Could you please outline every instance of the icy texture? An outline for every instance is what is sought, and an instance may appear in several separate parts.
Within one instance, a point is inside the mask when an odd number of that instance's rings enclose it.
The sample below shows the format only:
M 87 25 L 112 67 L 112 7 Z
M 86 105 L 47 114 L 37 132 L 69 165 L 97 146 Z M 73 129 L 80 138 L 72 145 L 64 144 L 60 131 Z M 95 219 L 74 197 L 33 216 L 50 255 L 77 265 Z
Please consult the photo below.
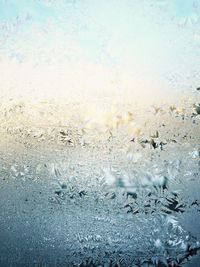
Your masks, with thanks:
M 105 105 L 100 113 L 88 115 L 84 105 L 58 105 L 51 103 L 33 105 L 26 103 L 2 103 L 0 111 L 1 130 L 0 147 L 1 151 L 0 166 L 1 179 L 0 234 L 0 261 L 2 266 L 63 266 L 184 266 L 188 259 L 200 250 L 200 199 L 199 195 L 200 185 L 200 118 L 198 110 L 198 92 L 186 102 L 149 107 L 142 110 L 130 105 Z
M 0 0 L 0 267 L 43 266 L 99 266 L 110 267 L 115 266 L 134 267 L 157 266 L 161 267 L 200 266 L 200 103 L 200 49 L 200 0 L 108 0 L 93 1 L 63 0 L 40 0 L 16 1 Z M 159 103 L 152 106 L 148 103 Z

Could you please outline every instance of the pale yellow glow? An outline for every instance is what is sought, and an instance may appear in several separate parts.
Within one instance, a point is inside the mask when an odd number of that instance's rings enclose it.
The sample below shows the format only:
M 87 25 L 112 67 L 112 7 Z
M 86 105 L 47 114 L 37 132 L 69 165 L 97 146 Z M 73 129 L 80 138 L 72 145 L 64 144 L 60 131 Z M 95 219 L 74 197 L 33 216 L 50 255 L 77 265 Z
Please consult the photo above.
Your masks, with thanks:
M 108 99 L 112 102 L 119 102 L 144 103 L 142 104 L 153 102 L 167 96 L 166 92 L 163 87 L 164 87 L 159 80 L 155 81 L 152 77 L 147 76 L 143 77 L 139 76 L 133 71 L 122 69 L 114 69 L 98 64 L 93 64 L 89 62 L 83 61 L 76 64 L 54 64 L 52 65 L 44 64 L 35 65 L 31 63 L 17 63 L 6 60 L 0 62 L 0 96 L 3 97 L 28 100 L 32 102 L 40 100 L 52 100 L 60 102 L 72 103 L 77 102 L 88 102 L 103 99 Z

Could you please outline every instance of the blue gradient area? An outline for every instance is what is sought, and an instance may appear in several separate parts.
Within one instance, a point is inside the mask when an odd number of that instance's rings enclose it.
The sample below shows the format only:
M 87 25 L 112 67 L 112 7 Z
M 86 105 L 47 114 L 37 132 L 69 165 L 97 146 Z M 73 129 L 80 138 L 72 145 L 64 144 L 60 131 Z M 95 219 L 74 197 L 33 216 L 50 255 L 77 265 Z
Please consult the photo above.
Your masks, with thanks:
M 54 1 L 49 1 L 47 5 L 48 1 L 32 0 L 27 1 L 23 0 L 17 1 L 19 0 L 0 0 L 0 20 L 6 20 L 11 19 L 17 16 L 23 15 L 25 13 L 32 13 L 33 16 L 41 22 L 53 16 L 55 18 L 59 15 L 54 6 Z M 128 10 L 126 3 L 134 2 L 132 1 L 75 1 L 71 1 L 65 0 L 67 1 L 57 1 L 57 3 L 62 3 L 62 5 L 67 5 L 68 7 L 78 5 L 86 5 L 91 6 L 95 9 L 101 12 L 104 16 L 111 14 L 111 15 L 115 13 L 117 5 L 120 5 L 120 8 L 124 8 Z M 162 1 L 163 0 L 154 2 L 163 3 L 169 6 L 173 9 L 174 8 L 178 15 L 183 16 L 181 15 L 186 15 L 195 10 L 200 4 L 199 0 L 194 1 L 190 0 L 180 0 L 168 1 L 170 0 Z M 104 11 L 105 4 L 108 4 L 107 7 L 110 6 L 110 8 Z M 125 13 L 124 19 L 126 19 L 126 15 Z M 123 16 L 123 13 L 120 14 Z
M 56 1 L 32 0 L 28 1 L 22 0 L 0 0 L 0 40 L 1 44 L 0 48 L 3 55 L 10 57 L 15 58 L 21 62 L 27 59 L 31 55 L 35 55 L 31 58 L 39 57 L 42 61 L 42 57 L 48 61 L 53 56 L 48 53 L 39 55 L 40 49 L 51 46 L 62 46 L 59 53 L 63 60 L 77 61 L 77 59 L 90 61 L 94 63 L 101 64 L 112 68 L 113 66 L 131 70 L 135 72 L 148 72 L 150 76 L 156 74 L 160 77 L 177 72 L 181 73 L 185 78 L 189 69 L 193 74 L 199 65 L 200 26 L 200 0 L 179 0 L 133 1 L 127 0 L 121 1 L 107 0 L 97 1 L 88 0 L 82 1 L 76 1 L 66 0 Z M 80 54 L 70 52 L 69 42 L 72 48 L 76 47 Z M 58 53 L 56 52 L 55 59 Z
M 11 22 L 17 18 L 25 17 L 28 16 L 32 23 L 26 23 L 23 27 L 31 31 L 31 27 L 35 24 L 39 25 L 42 27 L 50 20 L 54 22 L 59 29 L 65 30 L 65 23 L 73 19 L 73 23 L 76 24 L 76 29 L 78 33 L 78 40 L 81 47 L 86 51 L 88 55 L 94 58 L 98 55 L 104 43 L 101 39 L 105 39 L 112 35 L 114 39 L 120 41 L 117 45 L 124 49 L 124 46 L 130 50 L 136 41 L 140 47 L 140 43 L 146 40 L 150 41 L 149 46 L 154 45 L 154 35 L 148 28 L 148 20 L 138 21 L 134 5 L 137 1 L 65 1 L 40 1 L 27 1 L 23 0 L 19 1 L 15 0 L 12 1 L 0 0 L 0 22 Z M 158 5 L 163 3 L 167 10 L 169 18 L 175 14 L 177 18 L 189 16 L 194 13 L 199 6 L 200 1 L 182 0 L 175 0 L 173 1 L 153 1 Z M 143 9 L 143 4 L 141 3 L 141 9 Z M 160 14 L 152 14 L 158 16 Z M 93 22 L 93 26 L 89 24 Z M 98 34 L 100 30 L 102 34 Z
M 33 18 L 33 19 L 38 21 L 39 22 L 44 22 L 48 17 L 52 16 L 56 19 L 56 14 L 53 9 L 46 7 L 45 5 L 38 1 L 39 2 L 33 1 L 27 1 L 21 0 L 23 1 L 1 1 L 0 4 L 0 9 L 1 11 L 0 16 L 1 20 L 10 20 L 18 16 L 22 16 L 27 13 L 34 17 Z

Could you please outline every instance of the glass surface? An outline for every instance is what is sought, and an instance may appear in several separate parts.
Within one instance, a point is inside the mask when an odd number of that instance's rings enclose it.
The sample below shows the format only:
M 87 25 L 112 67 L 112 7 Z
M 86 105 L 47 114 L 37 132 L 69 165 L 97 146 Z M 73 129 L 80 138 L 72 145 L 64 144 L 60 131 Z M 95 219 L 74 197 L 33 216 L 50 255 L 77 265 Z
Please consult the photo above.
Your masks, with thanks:
M 164 267 L 196 267 L 200 266 L 200 85 L 200 1 L 196 0 L 85 0 L 81 1 L 75 0 L 0 0 L 0 266 L 32 266 L 81 266 L 110 267 L 114 266 L 137 267 L 153 266 Z

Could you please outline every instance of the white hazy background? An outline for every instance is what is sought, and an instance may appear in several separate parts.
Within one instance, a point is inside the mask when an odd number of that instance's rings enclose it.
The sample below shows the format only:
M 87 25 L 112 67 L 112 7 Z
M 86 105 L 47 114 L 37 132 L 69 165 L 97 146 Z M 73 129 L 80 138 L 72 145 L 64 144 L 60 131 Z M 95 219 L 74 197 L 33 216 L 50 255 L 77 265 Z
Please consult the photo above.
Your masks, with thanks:
M 0 95 L 2 100 L 12 98 L 33 101 L 42 99 L 69 102 L 84 102 L 108 98 L 128 102 L 153 102 L 178 95 L 184 90 L 191 91 L 200 85 L 200 1 L 186 0 L 123 0 L 92 0 L 79 1 L 66 0 L 54 1 L 38 0 L 22 1 L 12 0 L 0 0 Z

